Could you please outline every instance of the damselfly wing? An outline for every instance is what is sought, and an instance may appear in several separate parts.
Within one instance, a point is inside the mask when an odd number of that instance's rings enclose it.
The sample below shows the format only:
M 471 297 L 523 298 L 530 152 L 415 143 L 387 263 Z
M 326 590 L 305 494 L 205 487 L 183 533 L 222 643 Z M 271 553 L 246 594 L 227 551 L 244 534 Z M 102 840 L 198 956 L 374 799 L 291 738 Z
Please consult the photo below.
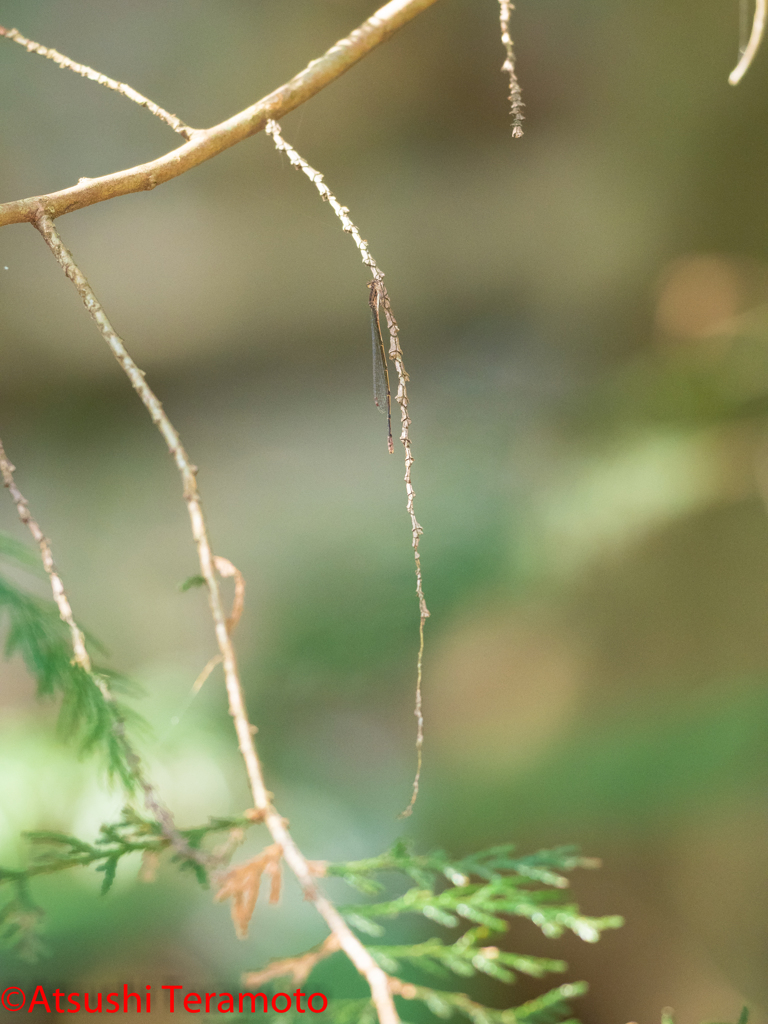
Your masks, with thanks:
M 388 449 L 391 454 L 394 450 L 391 427 L 391 396 L 385 346 L 382 335 L 379 311 L 380 296 L 377 281 L 372 281 L 369 286 L 370 290 L 369 302 L 371 310 L 372 349 L 373 363 L 373 389 L 374 401 L 379 411 L 387 414 L 388 444 Z

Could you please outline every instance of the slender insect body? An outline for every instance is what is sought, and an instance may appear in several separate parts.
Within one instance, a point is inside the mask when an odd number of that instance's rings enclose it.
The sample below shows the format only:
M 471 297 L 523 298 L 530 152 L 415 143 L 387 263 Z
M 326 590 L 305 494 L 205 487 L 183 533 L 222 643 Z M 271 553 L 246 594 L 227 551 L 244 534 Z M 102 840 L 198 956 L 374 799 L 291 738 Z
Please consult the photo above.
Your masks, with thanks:
M 394 451 L 391 426 L 391 394 L 385 347 L 382 334 L 379 313 L 379 305 L 380 297 L 378 283 L 375 279 L 369 283 L 370 294 L 369 299 L 371 314 L 372 348 L 373 364 L 373 388 L 374 402 L 379 411 L 387 414 L 388 444 L 388 450 L 391 455 Z

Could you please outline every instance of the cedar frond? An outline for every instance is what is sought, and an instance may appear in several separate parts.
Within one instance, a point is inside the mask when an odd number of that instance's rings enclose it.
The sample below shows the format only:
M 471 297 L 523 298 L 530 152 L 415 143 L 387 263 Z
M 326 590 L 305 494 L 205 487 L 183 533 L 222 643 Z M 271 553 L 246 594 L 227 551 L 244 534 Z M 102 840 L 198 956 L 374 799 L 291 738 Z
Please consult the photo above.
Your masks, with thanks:
M 110 777 L 118 777 L 130 793 L 136 786 L 135 772 L 128 760 L 122 738 L 127 723 L 132 729 L 147 730 L 146 722 L 117 697 L 137 694 L 138 688 L 124 677 L 108 669 L 96 666 L 89 672 L 73 659 L 70 631 L 61 619 L 56 604 L 28 593 L 0 574 L 0 622 L 5 621 L 7 628 L 3 653 L 7 659 L 19 654 L 36 683 L 38 698 L 60 698 L 58 730 L 61 735 L 75 740 L 83 754 L 100 750 Z M 1 537 L 0 554 L 24 566 L 35 557 L 32 552 Z M 98 647 L 92 637 L 86 637 L 89 646 Z M 111 699 L 105 698 L 105 691 L 111 695 Z

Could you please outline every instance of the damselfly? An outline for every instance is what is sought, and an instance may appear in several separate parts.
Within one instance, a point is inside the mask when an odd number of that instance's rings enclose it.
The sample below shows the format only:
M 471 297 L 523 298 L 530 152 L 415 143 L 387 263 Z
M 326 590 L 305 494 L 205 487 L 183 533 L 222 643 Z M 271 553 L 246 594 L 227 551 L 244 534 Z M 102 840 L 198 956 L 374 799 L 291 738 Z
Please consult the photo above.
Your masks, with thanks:
M 372 345 L 373 365 L 373 389 L 374 401 L 379 411 L 387 414 L 388 444 L 389 453 L 394 453 L 394 448 L 391 427 L 391 396 L 386 354 L 382 333 L 379 313 L 380 295 L 379 284 L 377 280 L 372 280 L 369 285 L 370 292 L 369 301 L 371 312 Z

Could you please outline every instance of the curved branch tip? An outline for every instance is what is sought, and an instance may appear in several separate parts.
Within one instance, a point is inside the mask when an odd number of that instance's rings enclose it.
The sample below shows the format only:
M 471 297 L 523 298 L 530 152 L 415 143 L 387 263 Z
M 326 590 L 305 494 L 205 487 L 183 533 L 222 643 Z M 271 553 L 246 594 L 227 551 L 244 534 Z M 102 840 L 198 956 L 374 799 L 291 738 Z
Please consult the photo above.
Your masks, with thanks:
M 768 12 L 768 0 L 756 0 L 755 12 L 750 37 L 746 47 L 737 65 L 731 73 L 728 80 L 731 85 L 738 85 L 751 65 L 761 45 L 765 32 L 766 20 Z

